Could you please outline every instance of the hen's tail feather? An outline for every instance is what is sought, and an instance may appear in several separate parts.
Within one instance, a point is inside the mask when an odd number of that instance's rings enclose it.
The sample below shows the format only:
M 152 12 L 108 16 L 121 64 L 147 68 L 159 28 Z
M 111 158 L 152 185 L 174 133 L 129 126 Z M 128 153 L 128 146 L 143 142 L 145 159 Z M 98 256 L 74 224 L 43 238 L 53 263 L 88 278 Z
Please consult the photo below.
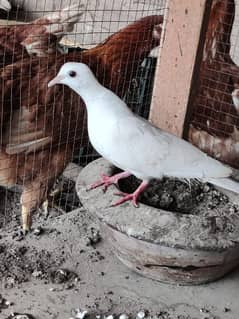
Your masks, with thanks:
M 206 181 L 214 185 L 239 194 L 239 182 L 232 180 L 234 179 L 228 178 L 219 178 L 215 179 L 211 178 Z
M 50 23 L 62 24 L 64 29 L 66 28 L 65 32 L 66 31 L 69 31 L 70 26 L 74 25 L 84 13 L 84 5 L 80 4 L 74 4 L 61 9 L 60 11 L 52 12 L 49 14 L 44 16 L 43 18 L 39 18 L 39 19 L 35 21 L 36 24 L 43 19 L 48 19 Z
M 43 28 L 40 32 L 38 28 L 32 28 L 31 31 L 25 39 L 20 43 L 25 48 L 29 55 L 35 54 L 42 57 L 54 52 L 56 48 L 59 49 L 57 46 L 61 40 L 68 32 L 72 32 L 74 28 L 75 23 L 80 20 L 80 16 L 84 14 L 84 10 L 79 10 L 84 6 L 81 4 L 74 4 L 58 11 L 54 12 L 39 18 L 31 23 L 34 27 L 34 25 L 39 25 Z M 65 53 L 63 52 L 60 49 L 60 52 Z

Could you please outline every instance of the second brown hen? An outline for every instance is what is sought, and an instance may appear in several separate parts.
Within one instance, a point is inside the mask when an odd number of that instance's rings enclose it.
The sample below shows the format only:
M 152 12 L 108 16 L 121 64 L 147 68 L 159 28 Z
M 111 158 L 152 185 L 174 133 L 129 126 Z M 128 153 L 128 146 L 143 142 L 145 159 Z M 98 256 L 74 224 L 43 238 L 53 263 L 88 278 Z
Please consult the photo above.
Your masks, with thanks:
M 30 55 L 42 56 L 46 56 L 51 53 L 53 53 L 57 50 L 59 42 L 65 34 L 72 31 L 74 25 L 79 19 L 83 12 L 79 10 L 79 4 L 73 5 L 44 16 L 35 20 L 30 23 L 5 26 L 0 27 L 0 54 L 2 61 L 1 66 L 6 66 L 22 59 Z
M 88 143 L 86 124 L 86 112 L 81 99 L 67 88 L 57 87 L 48 89 L 47 84 L 57 73 L 62 64 L 68 61 L 76 61 L 85 63 L 89 65 L 101 83 L 115 92 L 121 97 L 123 96 L 142 61 L 159 42 L 161 29 L 160 25 L 163 20 L 163 16 L 150 16 L 141 19 L 129 25 L 111 36 L 105 41 L 92 49 L 81 52 L 75 51 L 66 55 L 51 55 L 47 58 L 39 58 L 26 59 L 4 68 L 1 75 L 2 96 L 1 125 L 0 184 L 7 186 L 17 184 L 23 185 L 23 192 L 21 197 L 23 226 L 24 231 L 30 228 L 30 213 L 45 201 L 54 182 L 72 158 L 74 153 L 84 144 Z M 157 36 L 153 36 L 155 30 L 157 30 Z

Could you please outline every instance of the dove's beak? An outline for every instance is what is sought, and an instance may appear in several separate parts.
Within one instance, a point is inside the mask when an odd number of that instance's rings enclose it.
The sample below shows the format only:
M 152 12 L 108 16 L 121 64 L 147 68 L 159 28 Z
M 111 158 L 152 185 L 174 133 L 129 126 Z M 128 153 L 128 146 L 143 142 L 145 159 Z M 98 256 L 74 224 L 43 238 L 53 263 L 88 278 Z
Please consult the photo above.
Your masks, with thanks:
M 57 84 L 61 84 L 65 78 L 63 75 L 57 75 L 56 77 L 51 80 L 48 84 L 48 87 L 51 87 Z

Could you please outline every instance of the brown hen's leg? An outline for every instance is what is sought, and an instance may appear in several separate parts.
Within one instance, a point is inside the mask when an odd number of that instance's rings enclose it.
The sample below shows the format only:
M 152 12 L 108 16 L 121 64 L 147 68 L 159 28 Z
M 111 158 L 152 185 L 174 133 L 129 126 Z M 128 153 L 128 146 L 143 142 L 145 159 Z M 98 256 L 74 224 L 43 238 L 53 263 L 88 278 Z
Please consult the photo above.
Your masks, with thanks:
M 23 230 L 24 232 L 28 232 L 30 230 L 31 226 L 31 212 L 33 211 L 43 203 L 46 199 L 47 198 L 48 186 L 47 179 L 43 185 L 42 177 L 38 177 L 30 183 L 24 186 L 23 192 L 21 197 L 22 211 L 22 224 Z
M 42 162 L 42 158 L 39 154 L 39 159 L 40 167 L 38 175 L 37 174 L 29 181 L 25 181 L 23 192 L 21 197 L 23 226 L 23 230 L 26 231 L 30 230 L 31 224 L 31 213 L 42 205 L 45 211 L 49 210 L 48 209 L 48 200 L 47 202 L 49 192 L 53 186 L 56 179 L 62 172 L 69 161 L 70 157 L 72 153 L 71 148 L 67 149 L 64 144 L 61 149 L 55 151 L 50 154 L 48 150 L 45 151 L 47 160 L 47 166 L 43 170 Z M 35 155 L 33 158 L 33 164 L 36 165 L 37 158 Z M 29 160 L 29 171 L 32 166 L 30 166 L 31 162 Z M 26 170 L 26 168 L 23 172 L 23 175 Z M 43 151 L 41 154 L 43 157 Z
M 48 216 L 48 195 L 50 190 L 54 183 L 54 178 L 51 176 L 46 176 L 46 173 L 36 177 L 32 182 L 24 186 L 24 189 L 21 197 L 22 209 L 22 221 L 23 231 L 26 232 L 30 230 L 31 226 L 31 212 L 35 211 L 38 208 L 42 205 L 44 212 Z M 54 174 L 55 176 L 55 171 Z
M 43 212 L 45 217 L 47 217 L 49 213 L 48 211 L 49 203 L 48 199 L 44 201 L 42 205 Z
M 28 209 L 29 208 L 22 205 L 21 213 L 22 217 L 22 227 L 24 232 L 28 232 L 30 230 L 31 224 L 31 211 Z
M 54 179 L 42 174 L 42 175 L 38 176 L 30 183 L 24 186 L 24 189 L 21 197 L 22 211 L 22 223 L 23 231 L 26 232 L 30 230 L 31 226 L 31 213 L 38 208 L 42 206 L 45 214 L 48 215 L 48 195 L 50 190 L 54 183 Z

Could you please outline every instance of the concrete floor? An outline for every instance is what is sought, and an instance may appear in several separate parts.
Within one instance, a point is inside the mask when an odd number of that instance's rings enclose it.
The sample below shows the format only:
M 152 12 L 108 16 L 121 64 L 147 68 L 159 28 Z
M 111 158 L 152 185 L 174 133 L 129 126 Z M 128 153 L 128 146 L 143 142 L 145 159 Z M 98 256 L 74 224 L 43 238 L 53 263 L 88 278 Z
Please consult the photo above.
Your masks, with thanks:
M 44 227 L 53 227 L 57 236 L 53 238 L 43 234 L 39 239 L 28 238 L 23 241 L 23 245 L 31 245 L 37 247 L 47 247 L 51 250 L 58 251 L 62 249 L 67 253 L 66 267 L 71 269 L 79 274 L 80 280 L 76 287 L 70 290 L 64 289 L 61 285 L 46 283 L 40 280 L 34 280 L 10 289 L 1 288 L 0 292 L 5 298 L 14 304 L 0 313 L 0 319 L 5 319 L 12 312 L 27 312 L 33 314 L 36 319 L 66 319 L 71 318 L 72 309 L 79 308 L 83 310 L 86 309 L 95 314 L 113 314 L 127 313 L 135 317 L 136 313 L 142 309 L 148 310 L 150 316 L 165 319 L 213 319 L 217 318 L 226 319 L 239 319 L 238 289 L 239 285 L 239 269 L 216 282 L 209 284 L 195 287 L 187 286 L 174 286 L 161 283 L 142 277 L 126 268 L 112 253 L 102 233 L 103 240 L 94 247 L 85 247 L 84 237 L 80 228 L 83 220 L 89 222 L 87 214 L 83 209 L 79 209 L 65 215 L 58 217 L 52 221 L 47 221 Z M 96 250 L 105 258 L 93 263 L 90 257 Z M 85 248 L 85 253 L 79 255 L 79 250 Z

